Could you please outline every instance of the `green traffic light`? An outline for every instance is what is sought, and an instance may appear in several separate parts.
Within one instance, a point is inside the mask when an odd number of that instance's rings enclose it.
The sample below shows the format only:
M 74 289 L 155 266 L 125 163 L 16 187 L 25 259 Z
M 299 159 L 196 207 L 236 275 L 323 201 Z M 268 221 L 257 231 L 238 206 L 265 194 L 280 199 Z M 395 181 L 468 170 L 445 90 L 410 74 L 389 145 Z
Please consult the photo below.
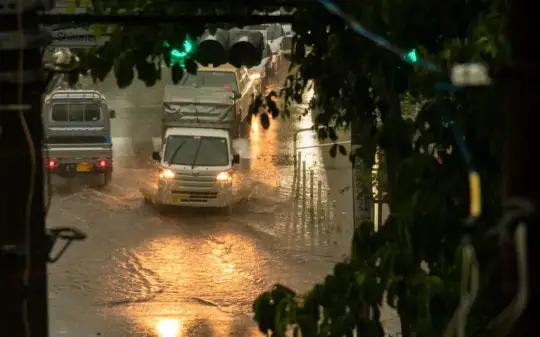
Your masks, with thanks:
M 188 39 L 187 38 L 184 42 L 183 46 L 186 53 L 187 54 L 191 53 L 192 49 L 193 51 L 193 46 L 192 42 Z
M 185 65 L 185 61 L 186 57 L 193 53 L 194 49 L 194 45 L 190 38 L 186 36 L 186 39 L 183 44 L 183 48 L 182 50 L 176 49 L 171 49 L 170 52 L 170 64 L 171 68 L 174 64 L 178 64 L 182 67 L 186 66 Z M 170 44 L 166 41 L 162 44 L 166 47 L 170 47 Z
M 416 63 L 418 61 L 418 57 L 416 49 L 411 49 L 405 56 L 405 60 L 406 60 L 412 63 Z

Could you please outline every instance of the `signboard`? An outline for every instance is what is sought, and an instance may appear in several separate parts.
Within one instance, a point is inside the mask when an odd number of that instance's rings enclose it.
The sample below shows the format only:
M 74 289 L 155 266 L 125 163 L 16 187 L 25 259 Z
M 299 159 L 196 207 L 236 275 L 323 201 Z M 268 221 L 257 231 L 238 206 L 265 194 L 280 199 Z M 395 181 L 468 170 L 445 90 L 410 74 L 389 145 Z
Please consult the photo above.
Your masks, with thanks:
M 45 29 L 48 29 L 53 39 L 51 43 L 48 47 L 49 50 L 60 47 L 70 48 L 89 48 L 103 43 L 107 40 L 107 36 L 96 40 L 96 36 L 93 33 L 91 28 L 88 29 L 79 27 L 74 24 L 58 24 L 45 26 Z M 46 12 L 52 14 L 64 14 L 68 13 L 73 14 L 86 14 L 90 11 L 84 6 L 72 8 L 71 0 L 56 0 L 56 7 Z
M 102 36 L 101 38 L 97 39 L 95 35 L 91 30 L 77 27 L 78 28 L 73 28 L 58 30 L 52 30 L 51 33 L 53 39 L 51 43 L 48 47 L 49 50 L 60 47 L 69 48 L 88 48 L 100 45 L 106 42 L 110 38 L 107 36 Z

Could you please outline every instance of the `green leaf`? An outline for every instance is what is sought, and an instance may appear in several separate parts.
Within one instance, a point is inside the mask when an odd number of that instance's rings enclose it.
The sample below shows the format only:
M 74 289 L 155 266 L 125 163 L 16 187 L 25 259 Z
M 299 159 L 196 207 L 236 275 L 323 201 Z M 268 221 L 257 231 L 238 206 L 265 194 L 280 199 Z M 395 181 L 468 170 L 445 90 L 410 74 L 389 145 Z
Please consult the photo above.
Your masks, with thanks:
M 269 128 L 270 126 L 270 121 L 269 117 L 267 113 L 262 113 L 260 116 L 260 121 L 261 125 L 265 130 Z
M 78 0 L 71 0 L 68 2 L 68 6 L 66 10 L 66 14 L 71 14 L 75 13 L 76 10 L 78 6 L 77 1 Z
M 334 142 L 337 141 L 338 137 L 336 133 L 335 128 L 331 127 L 328 127 L 328 132 L 330 140 Z
M 68 73 L 68 81 L 69 85 L 74 85 L 78 82 L 80 78 L 79 77 L 80 73 L 77 71 L 73 71 Z
M 108 27 L 108 25 L 104 25 L 96 24 L 94 26 L 93 24 L 92 30 L 97 39 L 101 38 L 107 31 Z
M 260 109 L 260 108 L 263 104 L 263 98 L 261 92 L 254 97 L 252 102 L 250 105 L 250 109 L 249 114 L 252 115 L 257 115 Z
M 365 280 L 365 275 L 363 273 L 357 272 L 355 274 L 355 280 L 358 286 L 362 286 Z
M 178 64 L 174 64 L 171 69 L 172 80 L 174 84 L 178 84 L 182 79 L 184 72 L 183 68 Z
M 138 75 L 138 79 L 144 82 L 147 87 L 150 87 L 156 84 L 157 80 L 157 72 L 156 68 L 154 64 L 149 62 L 139 62 L 136 66 L 137 73 Z
M 271 115 L 273 119 L 277 118 L 279 116 L 280 112 L 275 101 L 278 97 L 275 91 L 271 91 L 266 97 L 265 99 L 266 101 L 266 105 L 268 109 L 268 112 L 272 114 Z
M 196 74 L 197 69 L 197 65 L 195 61 L 193 59 L 189 58 L 188 57 L 185 61 L 185 68 L 188 73 L 193 75 Z
M 253 310 L 255 314 L 254 319 L 258 324 L 259 330 L 265 334 L 269 332 L 267 331 L 273 330 L 275 321 L 275 306 L 273 303 L 272 297 L 270 292 L 266 292 L 259 295 L 253 304 Z
M 122 89 L 128 87 L 133 82 L 134 76 L 133 64 L 130 63 L 127 57 L 124 57 L 117 59 L 114 65 L 114 73 L 118 87 Z
M 328 136 L 328 134 L 325 128 L 319 128 L 317 131 L 317 135 L 318 139 L 322 141 L 326 139 Z
M 296 62 L 300 62 L 301 60 L 305 58 L 306 51 L 305 46 L 302 42 L 297 42 L 295 45 L 294 53 L 294 57 Z
M 338 146 L 337 144 L 333 144 L 330 149 L 330 154 L 332 158 L 335 158 L 337 155 L 337 150 Z

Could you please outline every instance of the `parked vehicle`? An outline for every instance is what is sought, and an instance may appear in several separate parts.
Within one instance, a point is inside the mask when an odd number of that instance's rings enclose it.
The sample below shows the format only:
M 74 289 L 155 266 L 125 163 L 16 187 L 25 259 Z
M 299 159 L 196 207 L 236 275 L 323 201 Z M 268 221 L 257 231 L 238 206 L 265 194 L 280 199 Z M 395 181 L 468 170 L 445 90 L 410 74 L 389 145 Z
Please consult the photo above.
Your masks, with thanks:
M 101 180 L 98 186 L 105 186 L 111 181 L 113 169 L 113 152 L 111 138 L 111 125 L 110 120 L 115 117 L 115 111 L 109 108 L 105 96 L 94 90 L 56 90 L 45 97 L 42 116 L 44 127 L 45 137 L 43 155 L 47 158 L 46 165 L 50 173 L 66 178 L 78 176 L 100 176 Z

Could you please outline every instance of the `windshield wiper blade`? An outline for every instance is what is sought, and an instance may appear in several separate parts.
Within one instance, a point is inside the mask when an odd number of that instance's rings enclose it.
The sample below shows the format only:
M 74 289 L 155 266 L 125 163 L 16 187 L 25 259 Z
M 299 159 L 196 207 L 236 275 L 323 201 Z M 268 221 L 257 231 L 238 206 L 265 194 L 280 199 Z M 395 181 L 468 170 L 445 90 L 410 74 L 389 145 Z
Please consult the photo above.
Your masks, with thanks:
M 194 169 L 195 163 L 197 159 L 198 155 L 201 145 L 203 139 L 202 137 L 199 141 L 194 157 L 191 167 L 191 169 Z
M 169 168 L 172 164 L 172 162 L 176 156 L 178 152 L 183 146 L 186 142 L 186 140 L 183 140 L 176 149 L 171 156 L 169 160 Z

